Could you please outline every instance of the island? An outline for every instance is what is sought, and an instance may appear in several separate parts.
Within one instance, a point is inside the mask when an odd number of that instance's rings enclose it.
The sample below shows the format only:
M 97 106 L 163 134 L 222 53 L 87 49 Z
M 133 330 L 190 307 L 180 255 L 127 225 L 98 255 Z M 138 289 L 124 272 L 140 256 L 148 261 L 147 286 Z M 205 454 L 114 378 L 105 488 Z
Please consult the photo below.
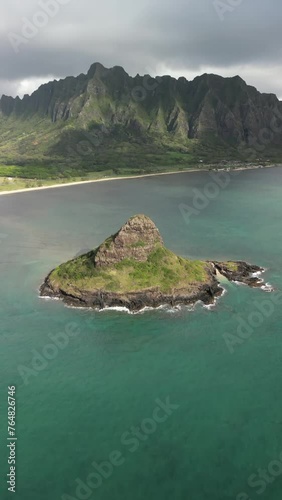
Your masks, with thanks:
M 207 305 L 212 304 L 224 292 L 219 280 L 219 274 L 231 281 L 240 282 L 252 287 L 262 287 L 263 281 L 258 277 L 264 268 L 241 261 L 216 262 L 191 260 L 177 255 L 165 247 L 164 243 L 159 231 L 153 221 L 145 215 L 137 215 L 130 218 L 117 233 L 106 239 L 98 248 L 59 266 L 48 275 L 40 289 L 40 296 L 61 299 L 70 306 L 102 309 L 116 307 L 122 307 L 132 311 L 139 311 L 146 307 L 156 308 L 163 305 L 175 306 L 180 305 L 190 305 L 200 301 Z

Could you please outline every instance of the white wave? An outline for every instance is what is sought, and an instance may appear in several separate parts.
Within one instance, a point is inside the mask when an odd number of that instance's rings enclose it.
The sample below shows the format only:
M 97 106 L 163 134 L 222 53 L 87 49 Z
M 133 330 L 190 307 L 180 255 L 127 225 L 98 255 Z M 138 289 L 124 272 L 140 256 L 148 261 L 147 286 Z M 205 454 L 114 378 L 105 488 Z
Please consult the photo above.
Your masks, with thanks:
M 88 307 L 84 306 L 86 307 L 80 306 L 75 306 L 68 304 L 64 303 L 64 306 L 69 309 L 81 310 L 85 311 L 89 311 L 98 310 L 95 308 Z
M 181 311 L 182 307 L 181 305 L 171 306 L 167 304 L 164 304 L 157 307 L 150 307 L 146 306 L 138 312 L 136 313 L 142 313 L 152 311 L 163 311 L 169 313 L 176 313 L 180 311 Z
M 248 286 L 246 283 L 238 281 L 231 281 L 234 283 L 238 286 Z
M 127 308 L 125 307 L 116 306 L 112 306 L 114 307 L 105 307 L 101 309 L 98 309 L 99 312 L 113 311 L 118 312 L 124 312 L 128 314 L 132 314 L 134 313 Z
M 189 312 L 194 312 L 195 310 L 195 308 L 196 304 L 192 305 L 194 304 L 192 304 L 188 305 L 180 306 L 180 309 L 186 308 L 184 309 Z
M 125 307 L 118 307 L 120 306 L 112 307 L 106 307 L 102 309 L 99 309 L 99 312 L 108 312 L 112 311 L 124 313 L 134 315 L 143 314 L 148 312 L 159 311 L 164 311 L 165 313 L 174 314 L 180 311 L 181 311 L 184 306 L 181 305 L 171 306 L 167 304 L 164 304 L 157 307 L 152 307 L 146 306 L 143 308 L 137 311 L 132 311 Z
M 216 301 L 215 303 L 206 305 L 207 304 L 203 304 L 203 308 L 209 310 L 211 310 L 215 308 L 217 304 L 216 305 Z
M 38 295 L 38 298 L 41 299 L 49 301 L 49 300 L 51 301 L 52 299 L 52 301 L 56 300 L 57 301 L 62 300 L 58 297 L 48 296 L 44 296 Z
M 175 314 L 181 311 L 183 311 L 182 310 L 184 306 L 180 305 L 172 306 L 166 305 L 161 309 L 165 312 L 171 314 Z M 189 311 L 188 307 L 190 306 L 186 306 Z
M 215 298 L 213 303 L 211 304 L 204 304 L 202 303 L 204 309 L 211 310 L 212 310 L 216 307 L 219 300 L 226 294 L 227 294 L 227 290 L 223 287 L 221 287 L 221 289 L 222 293 L 217 297 Z
M 172 306 L 168 304 L 163 304 L 157 307 L 152 307 L 146 306 L 140 310 L 136 311 L 131 311 L 129 308 L 120 306 L 105 307 L 100 309 L 99 307 L 83 307 L 64 303 L 65 308 L 87 311 L 95 311 L 101 313 L 111 312 L 116 312 L 125 313 L 130 315 L 134 315 L 143 314 L 147 312 L 158 311 L 163 311 L 169 314 L 175 314 L 180 312 L 183 310 L 190 312 L 195 312 L 195 307 L 199 304 L 205 308 L 210 309 L 216 306 L 217 301 L 227 293 L 227 290 L 223 287 L 221 287 L 222 294 L 215 298 L 215 302 L 212 304 L 206 305 L 200 300 L 193 304 L 179 304 L 175 306 Z M 58 297 L 48 296 L 40 296 L 39 294 L 39 298 L 47 300 L 54 300 L 59 301 L 62 299 Z
M 251 273 L 251 277 L 260 277 L 264 271 L 259 271 L 257 272 Z
M 261 287 L 262 290 L 269 293 L 273 292 L 275 290 L 273 286 L 271 284 L 267 283 Z

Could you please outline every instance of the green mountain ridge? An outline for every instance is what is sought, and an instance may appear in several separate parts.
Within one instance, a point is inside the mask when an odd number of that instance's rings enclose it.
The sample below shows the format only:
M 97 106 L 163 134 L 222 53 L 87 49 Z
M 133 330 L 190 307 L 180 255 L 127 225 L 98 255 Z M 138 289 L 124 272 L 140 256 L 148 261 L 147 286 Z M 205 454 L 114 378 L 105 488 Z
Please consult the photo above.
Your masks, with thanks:
M 96 62 L 90 68 L 88 73 L 51 82 L 41 86 L 30 96 L 12 98 L 3 95 L 0 100 L 0 164 L 12 165 L 17 176 L 34 171 L 34 176 L 70 175 L 74 172 L 84 175 L 88 172 L 112 170 L 118 174 L 126 170 L 150 172 L 161 170 L 171 166 L 188 167 L 203 161 L 207 163 L 223 160 L 253 161 L 257 159 L 269 159 L 275 161 L 280 158 L 282 147 L 282 104 L 274 94 L 263 94 L 247 84 L 238 76 L 225 78 L 207 73 L 188 82 L 184 77 L 178 79 L 168 76 L 152 78 L 148 75 L 131 77 L 119 66 L 108 69 Z M 5 167 L 2 167 L 0 175 L 5 175 Z

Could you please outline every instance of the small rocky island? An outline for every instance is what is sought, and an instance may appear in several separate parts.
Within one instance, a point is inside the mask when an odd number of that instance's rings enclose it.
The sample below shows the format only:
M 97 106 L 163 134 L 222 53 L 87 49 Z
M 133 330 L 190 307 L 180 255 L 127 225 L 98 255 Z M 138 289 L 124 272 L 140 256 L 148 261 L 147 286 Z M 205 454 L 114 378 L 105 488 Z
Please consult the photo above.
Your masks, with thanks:
M 172 306 L 193 304 L 200 300 L 206 305 L 214 303 L 215 299 L 222 294 L 223 290 L 218 280 L 218 275 L 221 274 L 229 280 L 243 283 L 252 287 L 261 287 L 263 283 L 256 274 L 264 270 L 257 266 L 248 264 L 244 262 L 209 262 L 190 260 L 178 256 L 165 247 L 161 236 L 157 228 L 151 219 L 144 215 L 136 215 L 128 220 L 116 234 L 108 238 L 96 249 L 59 266 L 48 275 L 40 290 L 40 295 L 44 297 L 60 298 L 69 305 L 88 308 L 125 307 L 132 311 L 138 311 L 146 307 L 156 307 L 167 304 Z

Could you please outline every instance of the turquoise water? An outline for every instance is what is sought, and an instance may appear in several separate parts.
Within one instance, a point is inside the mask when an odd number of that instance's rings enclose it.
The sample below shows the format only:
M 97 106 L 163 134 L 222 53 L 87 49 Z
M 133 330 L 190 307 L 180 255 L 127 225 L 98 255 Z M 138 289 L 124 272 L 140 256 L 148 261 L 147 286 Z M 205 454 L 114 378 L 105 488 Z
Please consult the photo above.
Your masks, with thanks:
M 261 498 L 281 500 L 282 466 L 272 464 L 282 453 L 282 331 L 282 307 L 271 300 L 282 287 L 281 255 L 282 241 L 282 169 L 242 171 L 203 209 L 189 218 L 183 216 L 183 206 L 192 207 L 196 189 L 203 191 L 211 180 L 209 173 L 195 173 L 102 183 L 0 197 L 0 300 L 1 322 L 0 341 L 1 363 L 0 392 L 0 498 L 10 498 L 13 493 L 7 492 L 7 386 L 16 385 L 17 489 L 15 497 L 21 500 L 91 499 L 116 500 L 160 500 L 177 499 L 208 500 Z M 184 308 L 179 311 L 153 311 L 131 316 L 117 311 L 99 313 L 66 308 L 61 302 L 38 299 L 38 288 L 47 273 L 56 265 L 100 243 L 107 236 L 118 229 L 130 216 L 140 212 L 149 215 L 158 226 L 168 247 L 181 255 L 205 259 L 241 259 L 267 267 L 265 279 L 278 289 L 275 294 L 224 283 L 227 292 L 211 311 L 198 304 L 193 312 Z M 269 312 L 244 340 L 238 338 L 238 326 L 254 319 L 253 313 L 266 301 Z M 111 458 L 115 466 L 104 465 L 104 478 L 92 464 L 109 463 Z M 156 410 L 168 398 L 173 405 L 172 411 Z M 269 469 L 267 479 L 257 480 L 258 469 Z M 226 338 L 240 341 L 228 349 Z M 61 347 L 54 348 L 54 338 L 58 340 L 61 332 Z M 248 478 L 255 474 L 255 486 L 248 485 Z M 86 486 L 77 490 L 78 483 Z

